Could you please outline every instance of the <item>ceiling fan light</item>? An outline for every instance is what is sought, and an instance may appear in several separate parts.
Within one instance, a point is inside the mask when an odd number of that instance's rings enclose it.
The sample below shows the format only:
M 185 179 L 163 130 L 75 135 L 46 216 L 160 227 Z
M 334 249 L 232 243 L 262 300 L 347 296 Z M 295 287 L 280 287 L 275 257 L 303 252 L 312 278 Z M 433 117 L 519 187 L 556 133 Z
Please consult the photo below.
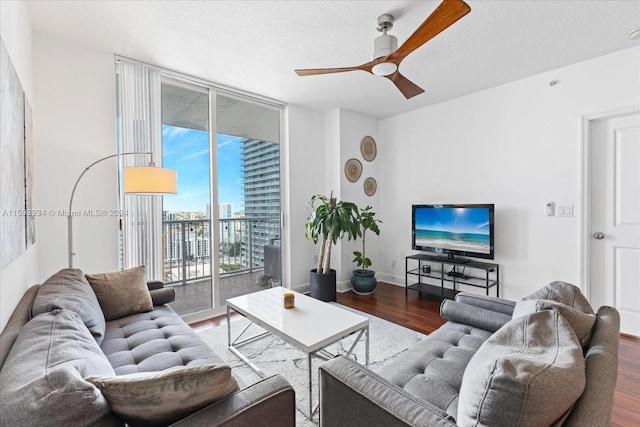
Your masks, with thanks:
M 395 72 L 398 68 L 396 64 L 391 62 L 381 62 L 383 63 L 376 64 L 372 69 L 372 73 L 379 76 L 386 76 L 391 74 Z
M 398 40 L 395 36 L 386 34 L 386 32 L 374 40 L 374 50 L 372 56 L 372 60 L 374 60 L 386 56 L 390 54 L 397 49 L 398 44 Z

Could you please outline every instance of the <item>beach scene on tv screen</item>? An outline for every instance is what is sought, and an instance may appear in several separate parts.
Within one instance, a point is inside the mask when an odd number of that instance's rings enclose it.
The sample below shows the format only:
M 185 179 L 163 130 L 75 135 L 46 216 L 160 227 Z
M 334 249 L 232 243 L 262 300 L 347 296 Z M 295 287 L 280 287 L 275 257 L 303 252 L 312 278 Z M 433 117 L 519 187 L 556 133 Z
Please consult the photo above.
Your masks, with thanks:
M 467 252 L 473 252 L 485 254 L 490 254 L 490 235 L 489 208 L 442 208 L 427 208 L 417 209 L 415 213 L 415 242 L 416 246 L 437 248 Z

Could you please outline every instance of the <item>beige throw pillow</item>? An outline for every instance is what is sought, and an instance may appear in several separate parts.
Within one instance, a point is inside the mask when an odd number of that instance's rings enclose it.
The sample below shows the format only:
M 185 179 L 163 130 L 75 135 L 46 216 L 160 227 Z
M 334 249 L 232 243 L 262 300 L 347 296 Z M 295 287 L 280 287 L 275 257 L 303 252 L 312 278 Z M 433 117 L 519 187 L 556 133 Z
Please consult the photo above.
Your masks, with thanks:
M 90 376 L 85 379 L 97 387 L 106 398 L 113 412 L 131 425 L 142 426 L 167 425 L 216 401 L 238 390 L 238 385 L 228 365 L 201 365 L 189 367 L 180 366 L 158 372 L 140 373 L 117 376 Z
M 151 296 L 146 283 L 144 266 L 140 266 L 132 269 L 108 273 L 92 274 L 85 274 L 86 277 L 96 295 L 106 320 L 111 320 L 120 318 L 135 313 L 151 311 L 153 307 Z

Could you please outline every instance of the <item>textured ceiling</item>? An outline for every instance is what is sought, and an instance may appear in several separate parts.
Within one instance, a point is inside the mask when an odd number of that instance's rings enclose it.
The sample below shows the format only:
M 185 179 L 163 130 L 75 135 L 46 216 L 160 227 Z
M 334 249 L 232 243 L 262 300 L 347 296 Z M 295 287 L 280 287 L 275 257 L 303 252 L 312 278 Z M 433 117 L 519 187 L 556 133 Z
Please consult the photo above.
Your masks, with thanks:
M 34 31 L 47 36 L 131 58 L 195 76 L 215 83 L 319 111 L 325 111 L 339 107 L 375 118 L 387 117 L 471 93 L 640 44 L 627 38 L 629 31 L 640 27 L 640 0 L 592 0 L 584 1 L 522 0 L 478 1 L 468 0 L 472 12 L 407 57 L 400 66 L 401 73 L 423 88 L 426 92 L 407 101 L 388 80 L 360 71 L 319 76 L 298 77 L 293 70 L 297 68 L 336 67 L 358 65 L 370 60 L 374 38 L 380 34 L 375 29 L 378 15 L 389 13 L 397 18 L 391 33 L 402 43 L 438 5 L 437 1 L 27 1 Z

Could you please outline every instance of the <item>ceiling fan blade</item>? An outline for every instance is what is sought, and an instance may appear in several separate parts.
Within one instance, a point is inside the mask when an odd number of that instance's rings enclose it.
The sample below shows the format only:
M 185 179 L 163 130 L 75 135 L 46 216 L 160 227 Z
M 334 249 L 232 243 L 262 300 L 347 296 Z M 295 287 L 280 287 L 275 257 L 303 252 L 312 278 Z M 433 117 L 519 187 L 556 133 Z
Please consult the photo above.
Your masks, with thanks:
M 405 97 L 405 98 L 409 99 L 424 92 L 424 90 L 409 80 L 397 71 L 385 77 L 392 81 Z
M 346 72 L 358 70 L 362 70 L 367 71 L 367 69 L 362 66 L 349 67 L 333 68 L 311 69 L 296 69 L 295 72 L 300 76 L 318 75 L 325 74 Z
M 409 54 L 443 31 L 471 11 L 471 8 L 462 0 L 444 0 L 432 13 L 400 47 L 386 58 L 387 61 L 393 62 L 397 65 Z

